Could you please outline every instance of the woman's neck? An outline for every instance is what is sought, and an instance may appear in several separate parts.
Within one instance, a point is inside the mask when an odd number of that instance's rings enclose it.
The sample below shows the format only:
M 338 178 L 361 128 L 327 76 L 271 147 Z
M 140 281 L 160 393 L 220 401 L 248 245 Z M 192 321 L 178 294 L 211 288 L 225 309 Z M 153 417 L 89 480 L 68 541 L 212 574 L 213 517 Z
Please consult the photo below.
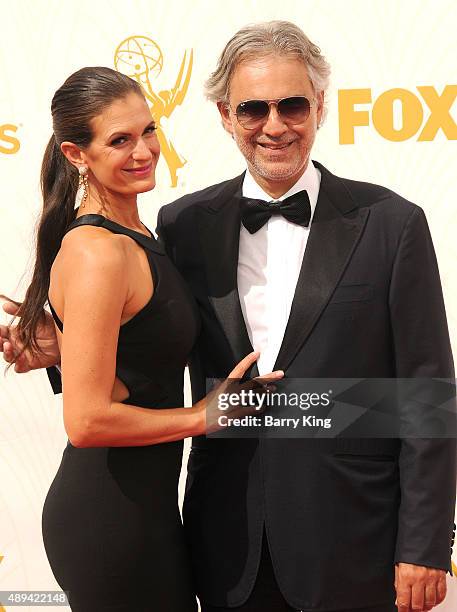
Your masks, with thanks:
M 138 214 L 137 195 L 127 196 L 121 194 L 108 193 L 106 189 L 103 193 L 98 192 L 93 186 L 89 191 L 88 197 L 84 205 L 81 201 L 76 218 L 86 214 L 96 214 L 101 215 L 119 224 L 132 229 L 144 230 Z

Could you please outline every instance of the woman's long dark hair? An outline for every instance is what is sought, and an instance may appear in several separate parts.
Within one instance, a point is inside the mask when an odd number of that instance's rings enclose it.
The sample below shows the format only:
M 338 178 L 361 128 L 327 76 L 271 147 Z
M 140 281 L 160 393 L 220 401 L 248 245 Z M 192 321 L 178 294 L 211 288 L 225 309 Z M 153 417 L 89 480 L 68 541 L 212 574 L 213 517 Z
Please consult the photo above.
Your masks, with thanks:
M 20 353 L 29 350 L 34 356 L 41 352 L 36 339 L 37 325 L 44 320 L 43 308 L 48 299 L 51 266 L 60 247 L 63 236 L 76 215 L 75 206 L 79 175 L 77 170 L 66 158 L 61 151 L 60 144 L 67 140 L 82 149 L 89 147 L 93 137 L 90 121 L 102 113 L 110 104 L 134 92 L 144 97 L 140 85 L 132 79 L 112 69 L 105 67 L 85 67 L 72 74 L 55 93 L 51 105 L 53 132 L 45 151 L 41 169 L 41 187 L 43 199 L 43 208 L 38 222 L 36 244 L 36 259 L 32 279 L 22 303 L 16 315 L 20 317 L 16 330 L 17 338 L 22 346 Z

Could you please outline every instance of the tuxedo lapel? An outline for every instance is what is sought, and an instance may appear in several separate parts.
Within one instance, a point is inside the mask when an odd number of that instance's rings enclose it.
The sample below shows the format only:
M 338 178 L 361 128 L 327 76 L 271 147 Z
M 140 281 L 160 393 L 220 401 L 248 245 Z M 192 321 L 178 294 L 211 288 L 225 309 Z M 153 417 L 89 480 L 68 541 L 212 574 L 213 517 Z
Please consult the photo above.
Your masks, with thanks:
M 317 162 L 313 162 L 321 172 L 321 182 L 317 204 L 293 300 L 289 319 L 274 369 L 287 369 L 316 324 L 322 311 L 328 302 L 342 275 L 362 234 L 369 212 L 368 208 L 359 209 L 343 183 Z
M 236 363 L 253 350 L 248 334 L 240 304 L 237 283 L 237 272 L 240 226 L 240 217 L 239 198 L 244 174 L 227 183 L 217 200 L 213 200 L 202 204 L 198 212 L 198 223 L 199 237 L 204 257 L 208 287 L 208 297 L 233 353 Z

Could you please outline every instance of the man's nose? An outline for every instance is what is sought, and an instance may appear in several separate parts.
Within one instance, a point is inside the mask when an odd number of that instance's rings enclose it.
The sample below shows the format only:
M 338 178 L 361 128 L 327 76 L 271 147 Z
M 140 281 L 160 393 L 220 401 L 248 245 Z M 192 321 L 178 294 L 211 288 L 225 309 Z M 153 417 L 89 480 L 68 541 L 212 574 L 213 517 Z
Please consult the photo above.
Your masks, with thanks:
M 266 121 L 263 126 L 262 131 L 266 134 L 276 137 L 280 136 L 288 130 L 287 126 L 282 119 L 275 104 L 270 104 L 269 113 Z

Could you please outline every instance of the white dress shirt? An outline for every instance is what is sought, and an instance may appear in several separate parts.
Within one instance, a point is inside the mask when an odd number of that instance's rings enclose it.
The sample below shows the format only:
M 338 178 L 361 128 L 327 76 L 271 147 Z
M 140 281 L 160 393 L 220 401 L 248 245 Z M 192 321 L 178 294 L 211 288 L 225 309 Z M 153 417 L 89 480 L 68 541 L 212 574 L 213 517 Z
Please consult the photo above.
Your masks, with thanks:
M 309 234 L 310 229 L 290 222 L 279 215 L 274 215 L 257 233 L 251 234 L 241 224 L 237 274 L 238 290 L 242 311 L 251 343 L 255 351 L 259 351 L 258 368 L 260 374 L 271 372 L 277 357 L 285 332 Z M 320 172 L 310 161 L 306 170 L 294 186 L 276 201 L 280 201 L 302 190 L 307 190 L 310 201 L 312 220 L 318 196 L 320 184 Z M 242 188 L 242 195 L 251 198 L 273 201 L 254 180 L 248 169 L 245 176 Z

